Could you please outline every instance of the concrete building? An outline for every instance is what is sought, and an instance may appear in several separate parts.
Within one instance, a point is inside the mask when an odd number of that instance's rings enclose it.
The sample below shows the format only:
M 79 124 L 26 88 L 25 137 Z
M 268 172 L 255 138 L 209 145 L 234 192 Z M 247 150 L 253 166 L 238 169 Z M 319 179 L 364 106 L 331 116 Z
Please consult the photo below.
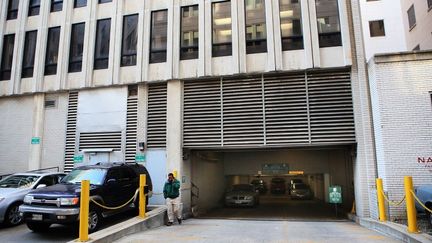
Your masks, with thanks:
M 311 185 L 318 199 L 328 201 L 328 185 L 341 185 L 344 198 L 344 207 L 350 210 L 354 199 L 359 217 L 369 217 L 376 206 L 374 187 L 377 170 L 373 140 L 373 127 L 363 43 L 359 2 L 339 0 L 307 0 L 293 1 L 279 0 L 213 1 L 194 0 L 146 1 L 139 0 L 59 1 L 9 0 L 0 2 L 0 49 L 1 53 L 0 110 L 0 174 L 59 165 L 66 172 L 78 165 L 103 161 L 136 161 L 145 163 L 153 177 L 155 196 L 151 198 L 151 203 L 163 203 L 161 192 L 167 172 L 177 170 L 182 184 L 182 198 L 186 212 L 190 212 L 193 205 L 205 210 L 219 205 L 226 187 L 233 183 L 248 182 L 257 176 L 268 180 L 273 177 L 301 178 Z
M 367 60 L 371 59 L 374 54 L 378 54 L 416 50 L 427 50 L 432 49 L 432 27 L 430 23 L 432 23 L 432 1 L 428 0 L 360 0 L 362 23 L 366 56 Z

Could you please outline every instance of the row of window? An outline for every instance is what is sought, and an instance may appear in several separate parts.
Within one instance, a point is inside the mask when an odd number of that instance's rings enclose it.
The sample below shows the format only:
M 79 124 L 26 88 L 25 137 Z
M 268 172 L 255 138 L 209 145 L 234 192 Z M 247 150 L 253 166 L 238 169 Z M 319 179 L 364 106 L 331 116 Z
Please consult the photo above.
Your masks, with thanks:
M 19 0 L 10 0 L 8 1 L 8 5 L 7 20 L 17 19 L 18 13 Z M 41 3 L 41 0 L 29 0 L 28 16 L 34 16 L 39 15 Z M 53 12 L 62 11 L 63 7 L 63 0 L 50 0 L 51 2 L 50 11 Z M 74 0 L 74 7 L 76 8 L 83 7 L 87 6 L 87 0 Z M 103 3 L 112 2 L 112 0 L 98 0 L 99 3 Z
M 212 56 L 215 57 L 232 55 L 232 36 L 231 1 L 212 2 Z M 267 52 L 266 22 L 264 0 L 245 0 L 246 40 L 246 54 Z M 303 49 L 303 35 L 301 17 L 301 8 L 299 0 L 280 0 L 280 12 L 282 44 L 283 51 Z M 341 46 L 341 38 L 337 0 L 316 0 L 317 18 L 320 47 Z M 199 51 L 198 5 L 181 7 L 180 54 L 180 60 L 197 59 Z M 168 10 L 151 11 L 151 34 L 149 63 L 155 63 L 166 62 L 167 44 L 167 28 Z M 138 14 L 124 16 L 121 52 L 121 66 L 129 66 L 136 65 L 137 51 L 137 36 Z M 94 63 L 94 69 L 108 69 L 111 19 L 102 19 L 97 21 Z M 85 23 L 72 24 L 69 60 L 69 72 L 81 72 L 84 40 Z M 60 27 L 53 27 L 48 30 L 48 45 L 46 53 L 45 68 L 45 75 L 56 74 L 60 32 Z M 35 51 L 37 31 L 30 31 L 26 34 L 22 77 L 32 77 Z M 9 80 L 13 53 L 14 35 L 5 35 L 2 59 L 0 80 Z M 75 1 L 75 3 L 82 3 L 87 1 Z

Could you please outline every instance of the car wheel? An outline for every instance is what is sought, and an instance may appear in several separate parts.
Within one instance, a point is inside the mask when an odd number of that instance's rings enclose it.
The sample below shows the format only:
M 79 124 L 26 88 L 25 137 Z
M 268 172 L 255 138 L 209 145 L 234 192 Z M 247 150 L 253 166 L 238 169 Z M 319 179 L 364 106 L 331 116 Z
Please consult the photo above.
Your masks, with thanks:
M 94 209 L 90 209 L 89 213 L 88 222 L 88 227 L 89 233 L 92 233 L 96 231 L 99 227 L 101 222 L 101 217 L 100 213 L 96 210 Z
M 48 223 L 44 223 L 40 222 L 38 223 L 32 222 L 27 222 L 27 227 L 34 232 L 38 233 L 39 232 L 43 232 L 47 230 L 47 229 L 52 225 Z
M 16 204 L 13 204 L 8 208 L 6 212 L 4 221 L 6 225 L 11 226 L 15 226 L 23 222 L 23 218 L 20 214 L 19 209 L 20 204 L 18 203 L 14 203 Z

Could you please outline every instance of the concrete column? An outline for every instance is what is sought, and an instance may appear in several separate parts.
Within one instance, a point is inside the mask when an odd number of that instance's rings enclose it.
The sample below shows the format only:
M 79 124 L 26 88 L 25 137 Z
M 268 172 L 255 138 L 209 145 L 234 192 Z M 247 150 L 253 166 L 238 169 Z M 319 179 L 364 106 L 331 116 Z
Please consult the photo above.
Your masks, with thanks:
M 167 145 L 167 173 L 177 170 L 179 177 L 180 179 L 182 175 L 182 136 L 182 81 L 178 80 L 170 80 L 167 84 Z
M 41 167 L 42 150 L 43 146 L 42 141 L 44 130 L 44 104 L 45 96 L 42 92 L 34 95 L 33 112 L 33 126 L 32 137 L 36 137 L 39 138 L 39 143 L 30 145 L 28 164 L 28 169 L 31 170 L 40 169 Z

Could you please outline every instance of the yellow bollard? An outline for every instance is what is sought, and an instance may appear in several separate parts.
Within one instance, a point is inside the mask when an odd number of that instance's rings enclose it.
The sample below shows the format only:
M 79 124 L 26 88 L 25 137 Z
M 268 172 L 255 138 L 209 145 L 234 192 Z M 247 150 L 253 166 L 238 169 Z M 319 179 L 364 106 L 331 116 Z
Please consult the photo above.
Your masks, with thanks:
M 408 232 L 411 233 L 418 233 L 417 225 L 416 212 L 413 195 L 412 196 L 411 191 L 413 191 L 413 186 L 412 177 L 410 176 L 405 176 L 404 179 L 405 188 L 406 202 L 407 213 L 408 225 Z
M 379 217 L 380 221 L 382 221 L 382 222 L 387 220 L 386 218 L 385 205 L 385 201 L 383 193 L 384 193 L 383 188 L 383 182 L 381 178 L 377 178 L 376 180 L 377 194 L 378 201 Z
M 141 218 L 145 218 L 145 212 L 146 198 L 144 194 L 144 188 L 146 184 L 146 175 L 140 175 L 139 193 L 139 217 Z
M 88 180 L 82 180 L 81 185 L 80 209 L 80 213 L 79 218 L 80 216 L 79 223 L 79 240 L 80 242 L 84 242 L 89 240 L 88 233 L 88 228 L 89 208 L 89 197 L 90 181 Z
M 176 171 L 175 169 L 173 172 L 174 179 L 175 177 L 177 180 L 178 173 L 177 169 Z

